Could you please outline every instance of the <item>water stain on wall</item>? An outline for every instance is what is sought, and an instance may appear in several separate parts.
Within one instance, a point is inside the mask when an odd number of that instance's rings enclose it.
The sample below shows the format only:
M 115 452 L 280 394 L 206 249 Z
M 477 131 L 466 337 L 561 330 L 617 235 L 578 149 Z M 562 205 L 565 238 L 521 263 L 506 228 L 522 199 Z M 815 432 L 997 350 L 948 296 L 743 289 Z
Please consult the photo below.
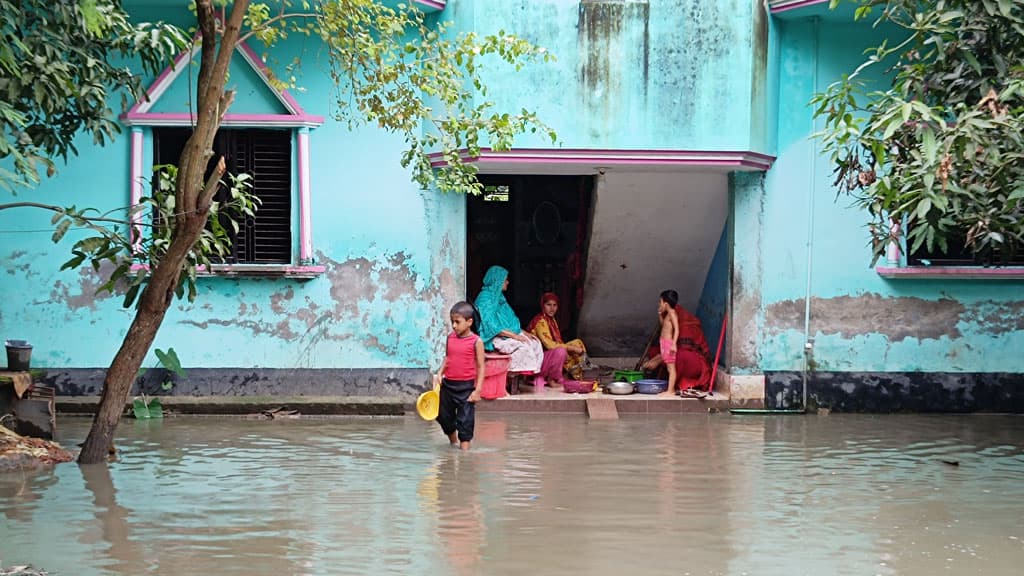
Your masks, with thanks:
M 756 137 L 767 138 L 768 104 L 767 100 L 766 89 L 769 83 L 768 76 L 769 17 L 765 2 L 755 1 L 753 28 L 753 46 L 751 104 L 751 119 L 752 131 L 755 137 L 753 144 L 756 146 L 760 144 L 767 145 L 767 141 L 761 141 Z
M 589 136 L 599 141 L 609 138 L 615 121 L 622 119 L 632 105 L 645 106 L 650 74 L 650 32 L 649 27 L 650 9 L 647 0 L 624 1 L 620 0 L 582 0 L 579 5 L 577 24 L 577 43 L 581 60 L 578 75 L 583 107 L 588 110 L 587 119 Z M 631 103 L 627 96 L 638 88 L 640 97 Z M 639 86 L 634 86 L 632 80 L 638 81 Z

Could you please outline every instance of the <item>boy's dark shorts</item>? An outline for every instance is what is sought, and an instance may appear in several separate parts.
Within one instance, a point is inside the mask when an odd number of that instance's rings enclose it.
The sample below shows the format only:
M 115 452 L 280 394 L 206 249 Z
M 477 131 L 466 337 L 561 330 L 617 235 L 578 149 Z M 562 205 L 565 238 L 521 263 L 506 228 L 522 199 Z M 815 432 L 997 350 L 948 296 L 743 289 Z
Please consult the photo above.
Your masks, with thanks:
M 438 415 L 436 420 L 441 425 L 443 432 L 448 435 L 457 430 L 459 442 L 468 442 L 473 439 L 475 423 L 475 404 L 469 402 L 468 400 L 475 387 L 475 381 L 456 381 L 444 379 L 440 391 L 440 402 Z

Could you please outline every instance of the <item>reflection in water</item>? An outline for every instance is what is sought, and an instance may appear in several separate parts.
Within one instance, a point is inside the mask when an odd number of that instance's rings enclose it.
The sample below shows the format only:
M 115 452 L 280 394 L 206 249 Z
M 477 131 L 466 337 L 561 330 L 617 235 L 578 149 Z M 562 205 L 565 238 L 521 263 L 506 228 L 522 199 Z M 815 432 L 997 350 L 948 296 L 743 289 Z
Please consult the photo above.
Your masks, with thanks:
M 146 569 L 145 555 L 130 537 L 130 527 L 128 519 L 133 511 L 118 505 L 110 469 L 105 463 L 79 467 L 87 491 L 91 493 L 93 507 L 100 529 L 98 533 L 93 530 L 83 530 L 80 535 L 80 543 L 95 549 L 99 539 L 107 545 L 103 547 L 111 560 L 107 568 L 121 574 L 142 574 Z
M 107 467 L 59 466 L 52 471 L 0 474 L 0 563 L 31 564 L 58 574 L 495 574 L 857 574 L 1015 574 L 1024 557 L 1024 418 L 993 416 L 697 416 L 590 421 L 576 416 L 487 416 L 479 418 L 472 452 L 452 451 L 433 425 L 414 418 L 265 422 L 185 418 L 122 427 L 120 460 Z M 68 419 L 61 425 L 62 443 L 73 444 L 86 436 L 88 421 Z

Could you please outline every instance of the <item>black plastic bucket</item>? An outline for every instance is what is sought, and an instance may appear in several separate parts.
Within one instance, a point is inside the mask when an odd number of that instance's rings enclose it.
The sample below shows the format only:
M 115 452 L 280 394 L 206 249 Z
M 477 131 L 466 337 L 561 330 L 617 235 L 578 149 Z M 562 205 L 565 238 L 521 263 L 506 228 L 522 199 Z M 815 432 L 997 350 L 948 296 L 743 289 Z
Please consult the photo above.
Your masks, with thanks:
M 10 371 L 28 371 L 30 367 L 31 354 L 33 346 L 24 340 L 8 340 L 5 342 L 7 357 L 7 369 Z

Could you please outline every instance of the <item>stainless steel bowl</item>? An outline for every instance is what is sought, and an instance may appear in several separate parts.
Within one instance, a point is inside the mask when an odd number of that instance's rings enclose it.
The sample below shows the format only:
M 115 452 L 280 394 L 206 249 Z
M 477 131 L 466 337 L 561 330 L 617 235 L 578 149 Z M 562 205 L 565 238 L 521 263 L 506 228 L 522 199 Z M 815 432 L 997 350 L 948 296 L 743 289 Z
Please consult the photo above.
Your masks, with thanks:
M 605 386 L 605 391 L 610 394 L 621 395 L 631 394 L 635 391 L 635 387 L 633 383 L 618 381 L 620 382 L 611 382 Z

